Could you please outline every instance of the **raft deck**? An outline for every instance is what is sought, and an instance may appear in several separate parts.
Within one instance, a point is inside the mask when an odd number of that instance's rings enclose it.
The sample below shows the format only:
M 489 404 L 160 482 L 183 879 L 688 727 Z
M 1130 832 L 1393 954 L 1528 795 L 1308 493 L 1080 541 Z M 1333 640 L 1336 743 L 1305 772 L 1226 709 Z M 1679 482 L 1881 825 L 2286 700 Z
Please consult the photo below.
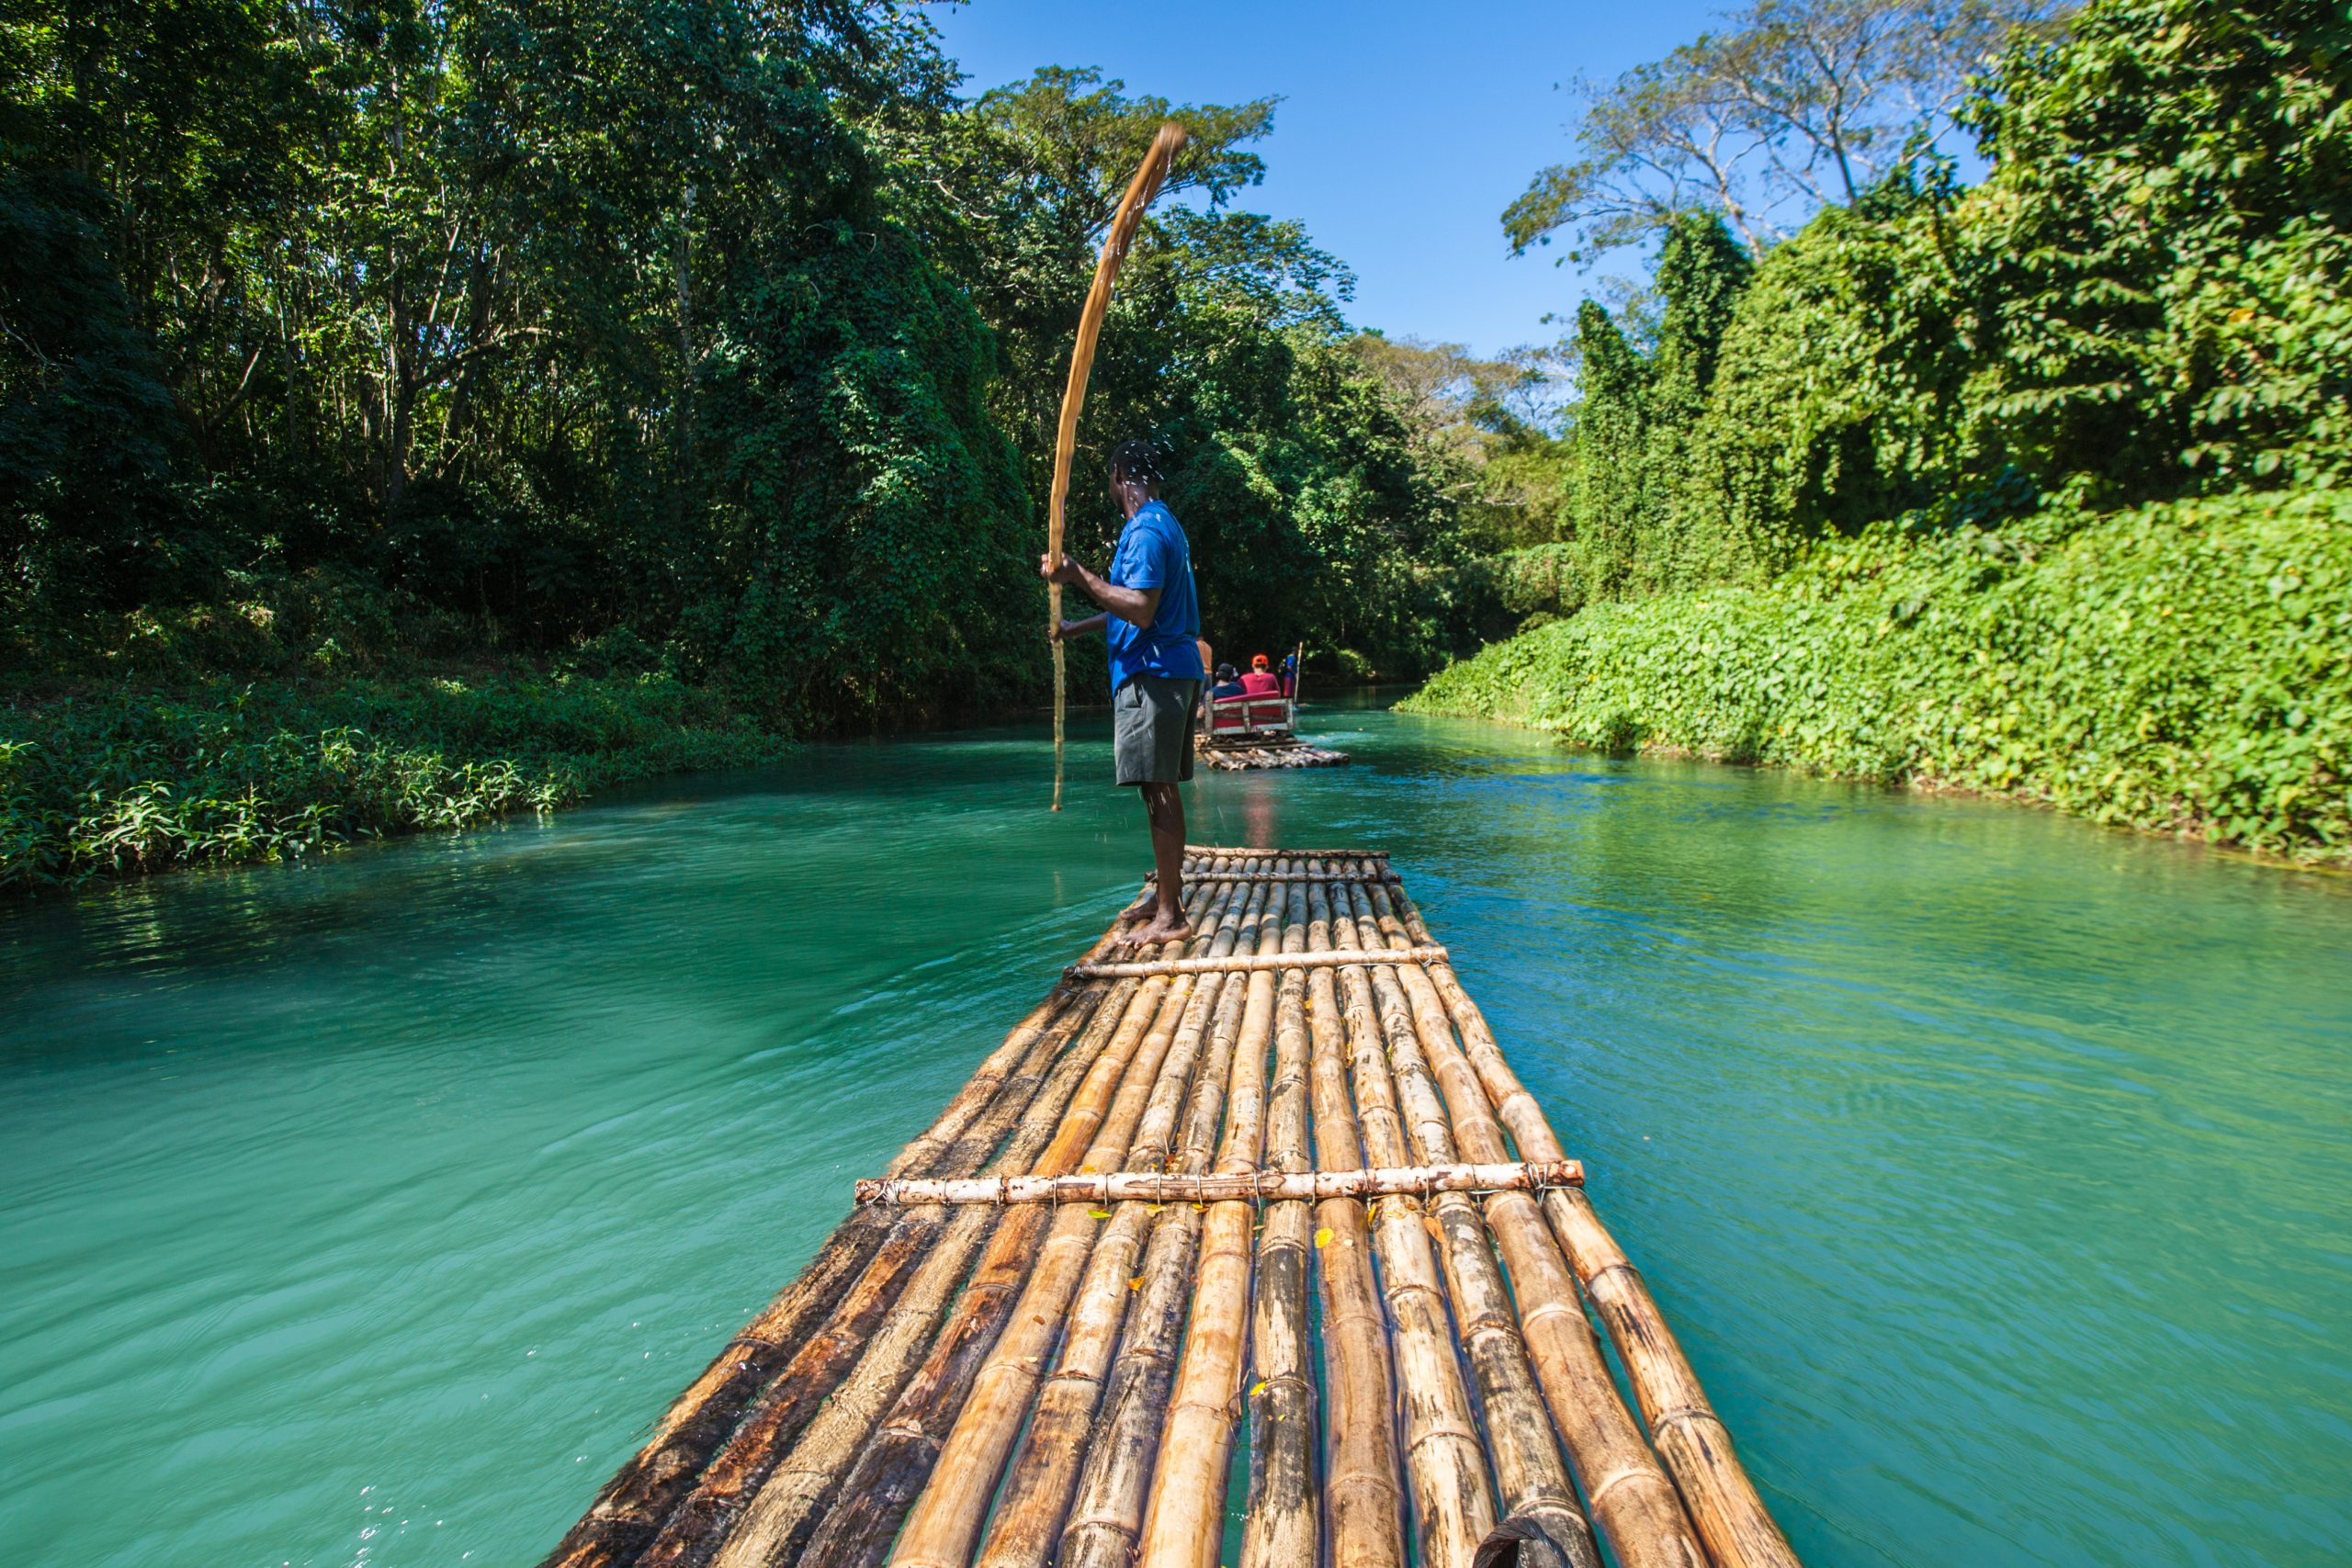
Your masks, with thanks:
M 910 1568 L 1219 1568 L 1235 1465 L 1247 1465 L 1239 1568 L 1467 1568 L 1489 1537 L 1525 1537 L 1521 1562 L 1600 1568 L 1595 1530 L 1626 1568 L 1743 1568 L 1795 1563 L 1641 1278 L 1602 1226 L 1568 1156 L 1380 852 L 1198 848 L 1186 863 L 1194 937 L 1137 954 L 1100 939 L 876 1180 L 795 1281 L 720 1352 L 548 1558 L 548 1564 L 906 1565 Z M 1588 1304 L 1612 1341 L 1639 1409 L 1627 1409 L 1586 1313 Z
M 1205 767 L 1227 771 L 1332 766 L 1349 761 L 1348 753 L 1313 745 L 1290 735 L 1259 735 L 1232 739 L 1204 739 L 1196 746 L 1195 758 Z

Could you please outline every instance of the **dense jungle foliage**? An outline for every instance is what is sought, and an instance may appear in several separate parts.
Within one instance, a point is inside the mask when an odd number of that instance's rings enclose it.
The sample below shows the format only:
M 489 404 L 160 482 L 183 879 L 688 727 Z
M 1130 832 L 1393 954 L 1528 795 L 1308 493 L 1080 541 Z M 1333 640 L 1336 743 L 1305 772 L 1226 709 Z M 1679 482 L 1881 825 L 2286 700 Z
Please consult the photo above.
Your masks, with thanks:
M 1566 446 L 1573 585 L 1536 613 L 1583 612 L 1446 672 L 1416 700 L 1425 710 L 1514 716 L 1592 743 L 1645 744 L 2018 794 L 2110 819 L 2342 860 L 2352 848 L 2352 513 L 2341 498 L 2352 453 L 2352 18 L 2315 0 L 2093 0 L 2055 32 L 2016 33 L 1957 110 L 1991 164 L 1982 182 L 1963 189 L 1949 159 L 1920 152 L 1758 255 L 1713 209 L 1664 217 L 1648 320 L 1585 304 L 1576 325 L 1581 397 Z
M 62 693 L 208 704 L 215 676 L 288 688 L 287 722 L 350 681 L 616 678 L 684 684 L 773 735 L 1003 707 L 1045 691 L 1040 505 L 1070 335 L 1114 198 L 1161 118 L 1182 119 L 1194 137 L 1129 264 L 1093 375 L 1073 501 L 1074 548 L 1100 556 L 1115 529 L 1095 476 L 1111 444 L 1140 434 L 1170 454 L 1169 496 L 1192 532 L 1210 632 L 1226 647 L 1310 642 L 1357 671 L 1415 673 L 1471 645 L 1454 459 L 1347 344 L 1348 273 L 1296 228 L 1233 208 L 1257 179 L 1272 104 L 1177 107 L 1065 68 L 967 101 L 919 9 L 888 0 L 323 6 L 310 0 L 27 1 L 0 20 L 0 649 L 14 745 L 102 817 L 119 794 L 111 753 L 54 754 L 84 730 L 40 713 Z

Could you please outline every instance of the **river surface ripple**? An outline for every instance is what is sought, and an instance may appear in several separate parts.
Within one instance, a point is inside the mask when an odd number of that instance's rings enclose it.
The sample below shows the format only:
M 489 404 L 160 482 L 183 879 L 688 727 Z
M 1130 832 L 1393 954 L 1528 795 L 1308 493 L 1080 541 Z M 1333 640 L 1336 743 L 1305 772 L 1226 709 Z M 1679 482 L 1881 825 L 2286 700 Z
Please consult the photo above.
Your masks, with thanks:
M 1129 892 L 1141 867 L 1138 813 L 1107 784 L 1106 736 L 1080 723 L 1069 811 L 1046 813 L 1046 749 L 1036 728 L 812 747 L 778 769 L 649 787 L 543 822 L 15 905 L 0 920 L 0 1560 L 30 1566 L 519 1563 L 543 1552 L 667 1402 L 839 1219 L 853 1178 L 879 1170 Z M 1325 708 L 1310 727 L 1357 754 L 1345 770 L 1203 777 L 1191 791 L 1196 840 L 1389 848 L 1665 1308 L 1797 1549 L 1811 1564 L 2343 1563 L 2352 1530 L 2352 886 L 1992 803 L 1921 797 L 1715 766 L 1585 757 L 1497 727 Z

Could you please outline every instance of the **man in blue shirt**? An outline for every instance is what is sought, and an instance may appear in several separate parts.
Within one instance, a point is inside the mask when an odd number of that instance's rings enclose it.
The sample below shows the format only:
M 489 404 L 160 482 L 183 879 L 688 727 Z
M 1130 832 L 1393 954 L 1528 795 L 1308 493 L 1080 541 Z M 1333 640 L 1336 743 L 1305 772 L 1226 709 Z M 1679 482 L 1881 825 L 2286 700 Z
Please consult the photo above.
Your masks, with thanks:
M 1193 776 L 1193 718 L 1204 675 L 1198 646 L 1199 615 L 1187 538 L 1171 511 L 1157 498 L 1160 477 L 1157 456 L 1148 443 L 1128 440 L 1114 449 L 1110 465 L 1109 496 L 1126 520 L 1107 574 L 1100 576 L 1068 556 L 1041 558 L 1040 576 L 1081 588 L 1105 613 L 1060 625 L 1057 639 L 1103 629 L 1109 645 L 1117 783 L 1138 786 L 1147 810 L 1156 872 L 1156 886 L 1120 918 L 1149 919 L 1121 940 L 1138 946 L 1182 939 L 1192 933 L 1182 905 L 1182 863 L 1187 827 L 1178 784 Z

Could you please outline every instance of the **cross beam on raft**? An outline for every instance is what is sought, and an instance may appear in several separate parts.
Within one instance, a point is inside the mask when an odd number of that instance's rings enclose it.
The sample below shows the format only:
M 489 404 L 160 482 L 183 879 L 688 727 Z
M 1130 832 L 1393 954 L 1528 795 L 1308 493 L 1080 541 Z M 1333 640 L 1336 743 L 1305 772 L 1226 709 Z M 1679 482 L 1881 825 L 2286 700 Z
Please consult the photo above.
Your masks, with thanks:
M 1505 1521 L 1532 1520 L 1570 1568 L 1794 1568 L 1792 1554 L 1641 1277 L 1577 1183 L 1458 1188 L 1437 1179 L 1383 1194 L 1326 1195 L 1331 1179 L 1458 1167 L 1575 1168 L 1401 884 L 1325 874 L 1386 863 L 1370 852 L 1193 851 L 1184 892 L 1193 935 L 1140 952 L 1142 973 L 1072 972 L 1016 1025 L 941 1115 L 885 1169 L 901 1201 L 854 1206 L 793 1283 L 718 1354 L 545 1561 L 554 1568 L 1214 1568 L 1246 1450 L 1247 1501 L 1237 1567 L 1464 1568 Z M 998 1201 L 1012 1183 L 1099 1183 L 1090 1201 Z M 964 1183 L 990 1192 L 981 1203 L 913 1202 L 908 1182 Z M 1607 1334 L 1623 1368 L 1623 1393 L 1599 1334 Z M 1107 960 L 1116 927 L 1084 955 Z
M 1354 882 L 1396 884 L 1402 880 L 1393 871 L 1382 869 L 1351 872 L 1239 873 L 1195 870 L 1186 874 L 1196 878 L 1229 882 L 1317 883 Z M 1155 871 L 1146 874 L 1145 882 L 1156 885 L 1158 878 Z
M 1411 1194 L 1533 1190 L 1582 1183 L 1584 1175 L 1580 1160 L 1440 1165 L 1329 1171 L 1180 1175 L 1159 1170 L 946 1179 L 885 1178 L 858 1179 L 854 1192 L 858 1204 L 993 1204 L 1136 1201 L 1295 1201 Z
M 1236 957 L 1128 962 L 1084 962 L 1066 967 L 1065 979 L 1079 980 L 1216 973 L 1250 973 L 1372 964 L 1442 964 L 1449 961 L 1446 948 L 1423 945 L 1397 951 L 1323 950 L 1311 952 L 1264 953 Z

